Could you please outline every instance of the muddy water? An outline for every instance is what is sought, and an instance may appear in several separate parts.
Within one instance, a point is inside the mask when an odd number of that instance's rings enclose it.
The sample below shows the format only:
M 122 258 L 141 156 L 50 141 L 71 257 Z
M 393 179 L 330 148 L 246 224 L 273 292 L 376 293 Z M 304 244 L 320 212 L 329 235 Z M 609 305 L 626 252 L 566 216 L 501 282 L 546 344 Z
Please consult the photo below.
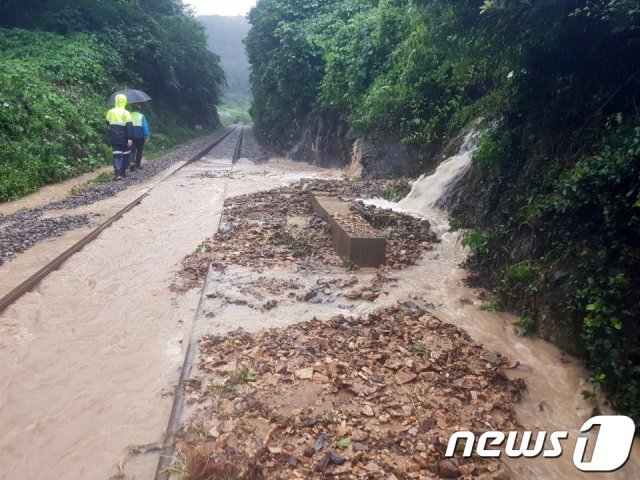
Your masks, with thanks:
M 176 297 L 167 290 L 181 259 L 215 230 L 224 199 L 228 196 L 277 187 L 302 177 L 328 175 L 316 169 L 280 160 L 258 167 L 245 160 L 232 167 L 229 159 L 210 156 L 160 183 L 143 202 L 41 283 L 34 292 L 27 294 L 3 313 L 0 325 L 0 479 L 102 479 L 119 472 L 116 463 L 126 464 L 123 472 L 138 479 L 153 478 L 157 458 L 154 454 L 126 459 L 127 447 L 161 441 L 171 405 L 170 387 L 176 382 L 183 355 L 181 341 L 193 318 L 198 296 L 196 291 Z M 233 174 L 227 177 L 221 174 L 233 168 Z
M 146 192 L 152 189 L 185 163 L 179 162 L 144 183 L 134 185 L 114 196 L 98 202 L 81 206 L 72 210 L 51 210 L 44 213 L 43 218 L 61 216 L 67 214 L 79 215 L 84 214 L 88 215 L 91 219 L 88 227 L 69 231 L 61 237 L 53 238 L 37 244 L 28 250 L 26 254 L 18 255 L 9 262 L 0 265 L 0 296 L 5 295 L 44 266 L 83 238 L 94 229 Z M 2 204 L 3 211 L 8 204 L 12 209 L 33 208 L 41 207 L 53 200 L 60 200 L 68 197 L 70 181 L 45 187 L 37 193 L 11 203 Z M 52 195 L 45 198 L 38 196 L 45 188 Z M 95 178 L 95 172 L 91 174 L 91 178 Z
M 468 253 L 459 243 L 459 234 L 450 232 L 445 213 L 435 210 L 402 208 L 402 204 L 395 204 L 382 200 L 376 200 L 368 203 L 409 213 L 428 219 L 443 241 L 431 252 L 426 252 L 418 265 L 394 275 L 398 279 L 388 296 L 379 298 L 374 306 L 362 304 L 357 313 L 364 313 L 384 304 L 401 300 L 412 300 L 424 306 L 428 305 L 438 318 L 464 328 L 473 339 L 485 345 L 488 349 L 504 354 L 513 362 L 519 362 L 522 366 L 505 372 L 510 376 L 525 378 L 528 389 L 523 401 L 516 405 L 516 413 L 524 429 L 535 431 L 541 430 L 549 432 L 561 430 L 570 432 L 570 439 L 566 441 L 564 454 L 559 459 L 504 459 L 517 479 L 622 479 L 640 478 L 640 446 L 636 441 L 628 463 L 622 469 L 609 474 L 582 473 L 573 464 L 572 459 L 575 440 L 583 423 L 593 416 L 593 404 L 583 399 L 581 392 L 588 388 L 587 380 L 588 374 L 578 360 L 564 354 L 554 345 L 539 339 L 518 337 L 515 333 L 514 324 L 518 318 L 505 313 L 492 313 L 482 309 L 481 291 L 464 286 L 463 281 L 466 273 L 459 266 Z M 603 413 L 613 413 L 602 405 Z
M 52 185 L 44 186 L 37 192 L 15 201 L 3 203 L 0 207 L 0 213 L 3 215 L 9 215 L 23 209 L 30 209 L 38 207 L 54 201 L 63 199 L 69 196 L 70 191 L 75 187 L 85 184 L 87 181 L 95 179 L 100 173 L 113 171 L 111 167 L 106 167 L 87 173 L 69 180 Z
M 202 310 L 195 324 L 194 334 L 200 336 L 206 333 L 224 334 L 241 327 L 246 331 L 254 332 L 273 327 L 285 327 L 292 324 L 311 320 L 315 317 L 320 319 L 329 318 L 337 314 L 351 315 L 355 310 L 355 303 L 338 294 L 339 290 L 335 286 L 335 281 L 347 279 L 352 276 L 358 277 L 358 287 L 370 284 L 376 277 L 376 269 L 363 269 L 354 274 L 345 274 L 344 268 L 328 267 L 320 272 L 295 272 L 283 267 L 275 267 L 259 272 L 249 267 L 239 266 L 229 266 L 224 272 L 210 271 L 207 284 L 212 287 L 204 291 L 201 306 Z M 297 300 L 296 295 L 317 288 L 319 278 L 324 282 L 333 282 L 331 295 L 320 294 L 309 302 Z M 294 286 L 275 294 L 263 293 L 269 289 L 260 288 L 261 280 L 266 284 L 287 283 Z M 278 299 L 277 307 L 269 310 L 261 308 L 262 304 L 271 299 Z M 208 317 L 207 312 L 214 312 L 216 316 Z M 290 291 L 294 295 L 287 295 Z

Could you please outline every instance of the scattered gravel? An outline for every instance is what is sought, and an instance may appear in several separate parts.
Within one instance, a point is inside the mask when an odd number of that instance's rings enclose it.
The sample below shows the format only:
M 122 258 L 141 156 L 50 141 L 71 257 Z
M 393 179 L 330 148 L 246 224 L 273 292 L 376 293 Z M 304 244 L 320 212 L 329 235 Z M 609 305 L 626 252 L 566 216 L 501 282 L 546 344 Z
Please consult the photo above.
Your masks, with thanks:
M 254 134 L 253 129 L 249 128 L 244 129 L 241 157 L 250 159 L 254 162 L 259 164 L 267 162 L 271 155 L 269 154 L 268 150 L 259 144 Z
M 267 479 L 343 479 L 510 478 L 500 459 L 464 458 L 459 454 L 451 460 L 445 458 L 448 438 L 459 429 L 470 430 L 477 435 L 488 430 L 511 431 L 519 426 L 512 407 L 527 389 L 523 380 L 509 380 L 501 368 L 506 359 L 483 348 L 461 329 L 445 323 L 414 304 L 403 303 L 357 317 L 337 316 L 251 334 L 240 329 L 225 335 L 205 335 L 200 342 L 196 376 L 186 388 L 191 413 L 179 433 L 179 450 L 186 461 L 190 478 Z M 495 365 L 487 362 L 486 357 L 495 357 Z
M 235 151 L 240 132 L 240 128 L 237 128 L 233 133 L 226 138 L 209 153 L 205 158 L 222 159 L 231 159 Z
M 78 215 L 74 216 L 66 215 L 54 218 L 41 218 L 44 212 L 40 211 L 27 211 L 14 215 L 11 221 L 5 221 L 0 230 L 0 265 L 39 242 L 49 238 L 61 236 L 70 230 L 84 227 L 89 224 L 89 215 Z
M 64 210 L 92 204 L 113 196 L 133 185 L 143 183 L 174 164 L 194 156 L 231 128 L 225 128 L 190 144 L 176 149 L 148 163 L 143 163 L 143 169 L 128 173 L 122 181 L 111 181 L 94 185 L 69 198 L 53 202 L 38 208 L 17 212 L 11 215 L 0 217 L 0 265 L 43 240 L 60 236 L 71 230 L 88 226 L 90 221 L 88 215 L 64 215 L 53 218 L 43 218 L 44 213 L 51 210 Z M 225 139 L 214 151 L 224 159 L 231 156 L 237 140 L 238 130 Z M 249 142 L 254 142 L 252 133 L 248 134 L 245 128 L 245 138 L 250 138 Z

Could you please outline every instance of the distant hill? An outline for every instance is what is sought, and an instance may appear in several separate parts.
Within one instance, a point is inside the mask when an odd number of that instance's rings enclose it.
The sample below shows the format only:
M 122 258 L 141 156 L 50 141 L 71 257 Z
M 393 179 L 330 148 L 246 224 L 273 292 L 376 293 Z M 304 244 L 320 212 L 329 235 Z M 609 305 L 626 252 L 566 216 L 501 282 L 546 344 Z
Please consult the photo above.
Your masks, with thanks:
M 249 95 L 250 91 L 249 82 L 249 65 L 242 41 L 246 36 L 250 28 L 248 21 L 244 16 L 225 16 L 214 15 L 210 16 L 201 16 L 197 18 L 205 27 L 208 38 L 208 48 L 221 57 L 221 65 L 225 72 L 227 80 L 229 86 L 227 92 L 233 94 Z

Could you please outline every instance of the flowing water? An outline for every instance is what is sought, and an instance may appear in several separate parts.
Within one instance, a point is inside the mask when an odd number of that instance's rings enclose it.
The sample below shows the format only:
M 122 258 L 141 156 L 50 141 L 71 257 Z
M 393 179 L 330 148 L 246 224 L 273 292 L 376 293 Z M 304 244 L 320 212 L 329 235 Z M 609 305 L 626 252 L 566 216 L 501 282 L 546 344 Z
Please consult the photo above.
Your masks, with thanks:
M 338 174 L 287 161 L 276 161 L 259 167 L 242 160 L 233 168 L 229 159 L 210 156 L 157 185 L 144 201 L 4 313 L 0 327 L 0 479 L 105 479 L 119 471 L 115 464 L 129 462 L 123 472 L 138 479 L 152 478 L 158 455 L 126 458 L 128 446 L 152 444 L 161 441 L 171 405 L 171 387 L 176 383 L 183 356 L 183 336 L 188 334 L 198 300 L 197 292 L 174 296 L 167 289 L 181 259 L 215 231 L 225 198 L 294 182 L 302 177 L 334 176 Z M 507 374 L 524 377 L 529 391 L 515 409 L 524 428 L 569 431 L 574 438 L 583 422 L 591 416 L 593 406 L 579 395 L 586 385 L 587 373 L 576 359 L 562 354 L 555 346 L 538 339 L 515 336 L 513 315 L 483 311 L 482 291 L 463 286 L 464 271 L 458 266 L 468 253 L 459 246 L 458 235 L 448 232 L 447 215 L 433 208 L 469 168 L 475 140 L 469 135 L 460 153 L 441 165 L 434 175 L 419 179 L 406 199 L 397 204 L 376 200 L 372 203 L 428 218 L 443 240 L 414 267 L 394 273 L 398 280 L 374 303 L 362 303 L 354 313 L 363 313 L 398 300 L 412 300 L 431 307 L 440 319 L 462 326 L 476 340 L 522 365 Z M 571 447 L 559 459 L 506 460 L 516 479 L 616 478 L 640 478 L 640 453 L 636 447 L 626 467 L 612 474 L 581 474 L 571 463 Z M 330 316 L 332 309 L 296 302 L 289 315 L 261 319 L 237 306 L 211 320 L 211 327 L 223 332 L 241 325 L 254 329 L 273 324 L 285 324 L 315 316 Z M 0 268 L 1 284 L 7 288 L 14 277 L 36 267 L 39 262 L 27 259 L 37 248 L 37 259 L 58 255 L 62 242 L 74 240 L 72 235 L 42 244 Z M 229 285 L 218 284 L 216 288 L 231 288 L 248 274 L 238 269 Z M 116 207 L 118 201 L 112 200 L 105 212 Z M 272 275 L 286 277 L 286 272 L 272 271 Z
M 435 250 L 426 254 L 414 268 L 404 270 L 398 274 L 396 288 L 391 290 L 392 295 L 383 302 L 412 299 L 431 306 L 438 317 L 463 328 L 477 341 L 481 342 L 489 349 L 503 354 L 512 361 L 520 364 L 517 368 L 505 370 L 508 376 L 524 378 L 528 389 L 523 401 L 516 405 L 516 412 L 524 429 L 535 431 L 570 431 L 570 438 L 565 445 L 565 453 L 558 459 L 504 459 L 517 479 L 622 479 L 640 478 L 640 447 L 636 441 L 629 460 L 622 469 L 612 473 L 582 473 L 573 464 L 572 457 L 575 440 L 583 423 L 593 416 L 593 404 L 583 399 L 581 392 L 587 388 L 588 373 L 578 360 L 565 354 L 552 344 L 536 338 L 524 338 L 516 335 L 514 325 L 518 318 L 506 313 L 491 313 L 482 308 L 484 303 L 481 290 L 469 288 L 464 285 L 465 271 L 459 266 L 469 252 L 459 245 L 459 233 L 450 233 L 446 213 L 436 208 L 455 188 L 457 181 L 469 170 L 476 143 L 476 133 L 468 135 L 459 153 L 443 162 L 433 175 L 420 177 L 413 185 L 411 193 L 397 204 L 381 199 L 365 200 L 366 203 L 414 215 L 429 220 L 441 239 Z M 363 305 L 359 313 L 363 313 L 375 307 Z M 603 412 L 614 413 L 601 404 Z
M 216 158 L 213 154 L 157 184 L 141 204 L 116 223 L 3 313 L 0 322 L 0 475 L 2 480 L 105 479 L 120 472 L 116 464 L 126 465 L 123 472 L 138 479 L 153 478 L 158 458 L 154 454 L 127 458 L 128 446 L 153 444 L 162 440 L 172 401 L 172 386 L 176 384 L 183 357 L 182 340 L 193 319 L 198 299 L 197 291 L 175 296 L 168 290 L 181 259 L 214 232 L 226 197 L 277 187 L 304 177 L 337 175 L 332 172 L 279 160 L 259 167 L 242 160 L 234 167 L 229 158 Z M 59 250 L 59 241 L 43 244 L 39 253 L 44 259 L 48 256 L 46 245 Z M 9 264 L 0 270 L 4 283 L 10 283 Z
M 477 145 L 478 132 L 472 130 L 465 138 L 459 152 L 440 164 L 432 175 L 424 174 L 415 181 L 409 194 L 399 202 L 399 208 L 408 211 L 420 214 L 441 204 L 449 195 L 459 179 L 470 169 L 472 157 Z
M 71 190 L 75 187 L 81 186 L 87 182 L 96 178 L 99 174 L 112 171 L 112 167 L 105 167 L 59 183 L 42 187 L 37 192 L 15 201 L 0 204 L 0 214 L 5 215 L 10 215 L 24 209 L 29 209 L 38 207 L 53 201 L 60 200 L 68 197 Z

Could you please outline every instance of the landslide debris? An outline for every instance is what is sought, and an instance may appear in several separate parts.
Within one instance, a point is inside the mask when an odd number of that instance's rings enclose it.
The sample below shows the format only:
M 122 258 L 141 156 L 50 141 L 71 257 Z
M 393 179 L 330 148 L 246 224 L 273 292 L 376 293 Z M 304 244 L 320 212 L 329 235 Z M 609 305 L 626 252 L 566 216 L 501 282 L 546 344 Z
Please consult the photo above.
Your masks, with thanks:
M 179 434 L 180 461 L 193 480 L 223 476 L 229 479 L 294 479 L 347 478 L 362 479 L 473 478 L 509 478 L 508 472 L 498 459 L 461 458 L 444 459 L 449 435 L 463 428 L 478 434 L 488 430 L 514 431 L 518 425 L 512 407 L 524 390 L 523 380 L 509 380 L 499 366 L 508 362 L 472 340 L 463 330 L 443 322 L 410 302 L 357 317 L 338 315 L 323 321 L 317 320 L 251 334 L 240 329 L 225 335 L 206 335 L 200 340 L 196 378 L 186 386 L 190 414 Z
M 381 271 L 414 264 L 425 249 L 429 249 L 436 239 L 428 221 L 362 204 L 358 199 L 384 196 L 388 180 L 361 180 L 357 181 L 323 180 L 306 180 L 299 185 L 230 198 L 225 203 L 220 228 L 212 238 L 207 239 L 190 255 L 184 259 L 178 280 L 171 286 L 174 291 L 184 291 L 201 285 L 210 264 L 220 271 L 231 265 L 239 265 L 262 270 L 280 266 L 299 270 L 317 271 L 330 266 L 352 269 L 356 266 L 343 261 L 335 254 L 328 225 L 318 216 L 313 213 L 309 197 L 312 192 L 333 195 L 349 203 L 358 223 L 365 222 L 387 238 L 387 260 Z

